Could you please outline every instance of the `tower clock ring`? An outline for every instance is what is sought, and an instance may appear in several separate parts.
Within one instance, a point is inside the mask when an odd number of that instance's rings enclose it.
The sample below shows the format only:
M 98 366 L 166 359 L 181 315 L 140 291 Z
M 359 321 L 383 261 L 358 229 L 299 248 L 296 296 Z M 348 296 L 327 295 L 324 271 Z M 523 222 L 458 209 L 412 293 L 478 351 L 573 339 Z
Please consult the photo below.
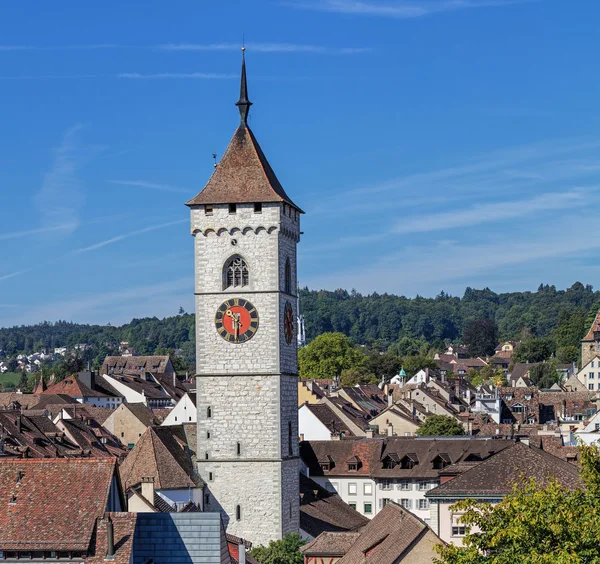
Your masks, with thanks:
M 294 334 L 294 325 L 295 325 L 293 312 L 292 307 L 289 301 L 285 303 L 284 314 L 284 333 L 286 342 L 289 346 L 292 342 Z
M 252 338 L 258 329 L 259 319 L 257 310 L 249 301 L 242 298 L 231 298 L 222 303 L 217 310 L 215 317 L 215 324 L 218 334 L 225 340 L 231 343 L 243 343 Z

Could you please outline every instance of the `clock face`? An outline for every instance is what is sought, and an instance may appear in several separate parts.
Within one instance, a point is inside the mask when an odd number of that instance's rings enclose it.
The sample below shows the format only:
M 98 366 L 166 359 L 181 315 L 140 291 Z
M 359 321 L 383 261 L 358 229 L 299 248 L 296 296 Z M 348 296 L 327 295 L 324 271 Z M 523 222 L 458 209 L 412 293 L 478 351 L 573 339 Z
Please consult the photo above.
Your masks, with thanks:
M 293 338 L 294 334 L 294 325 L 295 327 L 293 311 L 290 302 L 286 302 L 284 310 L 284 331 L 285 339 L 288 345 L 292 343 Z
M 250 302 L 242 298 L 233 298 L 227 300 L 220 305 L 215 315 L 215 324 L 217 331 L 222 338 L 231 343 L 244 343 L 254 336 L 258 328 L 259 319 L 257 310 Z

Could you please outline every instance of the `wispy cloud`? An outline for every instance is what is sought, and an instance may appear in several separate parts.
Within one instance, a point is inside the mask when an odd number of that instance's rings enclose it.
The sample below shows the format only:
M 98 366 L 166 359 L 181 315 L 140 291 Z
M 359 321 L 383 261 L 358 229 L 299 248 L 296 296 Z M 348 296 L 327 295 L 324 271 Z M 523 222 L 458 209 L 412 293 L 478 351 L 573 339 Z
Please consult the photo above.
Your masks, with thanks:
M 414 233 L 436 231 L 457 228 L 463 228 L 488 223 L 528 216 L 539 212 L 555 210 L 564 210 L 568 208 L 584 205 L 592 192 L 597 191 L 597 187 L 588 188 L 561 193 L 549 193 L 541 194 L 532 198 L 507 202 L 503 201 L 483 204 L 477 204 L 468 208 L 426 215 L 421 215 L 398 222 L 391 230 L 396 233 Z
M 77 249 L 71 252 L 71 254 L 79 254 L 96 250 L 111 244 L 125 240 L 138 235 L 154 231 L 176 225 L 188 222 L 188 219 L 173 221 L 147 227 L 112 237 L 89 246 Z
M 75 223 L 68 223 L 46 227 L 27 230 L 10 232 L 4 233 L 0 233 L 0 240 L 4 240 L 17 239 L 45 233 L 61 231 L 71 232 L 77 228 L 78 224 L 74 222 Z
M 23 274 L 29 271 L 30 270 L 21 270 L 15 272 L 3 275 L 0 275 L 0 281 L 1 281 L 13 278 Z
M 123 79 L 139 79 L 143 80 L 154 79 L 193 79 L 214 80 L 239 78 L 238 75 L 232 74 L 210 73 L 199 72 L 183 73 L 171 73 L 167 72 L 163 73 L 145 73 L 129 72 L 127 73 L 119 73 L 116 77 Z
M 174 193 L 190 194 L 190 190 L 185 189 L 176 187 L 170 185 L 155 183 L 150 182 L 141 180 L 109 180 L 113 184 L 142 188 L 146 188 L 156 190 Z
M 357 15 L 377 16 L 404 19 L 418 18 L 439 13 L 478 8 L 495 7 L 505 7 L 510 5 L 526 3 L 539 0 L 408 0 L 400 0 L 383 2 L 379 1 L 375 2 L 366 0 L 290 0 L 281 2 L 285 6 L 301 9 Z
M 334 55 L 345 55 L 363 53 L 373 50 L 367 47 L 338 47 L 309 44 L 281 43 L 265 43 L 247 43 L 246 47 L 250 52 L 265 53 L 308 53 Z M 159 49 L 167 51 L 239 51 L 241 45 L 232 43 L 212 43 L 208 44 L 186 43 L 175 44 L 168 44 L 160 45 Z
M 78 124 L 68 129 L 64 135 L 60 145 L 54 149 L 54 159 L 50 170 L 45 174 L 41 189 L 34 197 L 34 203 L 40 215 L 43 228 L 53 230 L 62 230 L 68 233 L 73 232 L 79 224 L 79 214 L 83 204 L 83 194 L 80 180 L 76 177 L 81 158 L 78 151 L 77 136 L 82 126 Z

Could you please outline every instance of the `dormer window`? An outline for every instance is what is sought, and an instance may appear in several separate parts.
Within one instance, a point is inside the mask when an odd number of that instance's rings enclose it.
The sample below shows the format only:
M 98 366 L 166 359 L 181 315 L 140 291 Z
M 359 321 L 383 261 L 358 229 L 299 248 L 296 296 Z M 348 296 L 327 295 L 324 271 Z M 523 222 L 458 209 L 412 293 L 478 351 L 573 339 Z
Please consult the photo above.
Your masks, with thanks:
M 525 411 L 525 407 L 521 403 L 517 403 L 510 407 L 512 412 L 517 413 L 522 413 Z
M 450 465 L 451 461 L 449 455 L 445 453 L 439 453 L 433 460 L 433 469 L 440 470 L 444 469 L 445 467 Z
M 402 469 L 413 469 L 418 463 L 418 458 L 416 454 L 414 453 L 409 453 L 402 458 L 400 462 L 400 465 Z
M 383 468 L 386 469 L 393 469 L 399 464 L 400 460 L 400 459 L 397 453 L 388 453 L 383 460 Z
M 528 401 L 532 399 L 532 395 L 530 394 L 526 394 L 524 397 L 525 400 Z
M 356 456 L 354 456 L 347 461 L 347 465 L 348 471 L 358 471 L 359 467 L 361 466 L 361 462 L 359 458 Z
M 509 401 L 513 399 L 513 394 L 511 393 L 509 393 L 505 395 L 505 399 Z
M 318 462 L 320 466 L 323 471 L 330 471 L 335 465 L 334 461 L 332 457 L 328 455 L 324 456 L 326 457 L 321 458 Z

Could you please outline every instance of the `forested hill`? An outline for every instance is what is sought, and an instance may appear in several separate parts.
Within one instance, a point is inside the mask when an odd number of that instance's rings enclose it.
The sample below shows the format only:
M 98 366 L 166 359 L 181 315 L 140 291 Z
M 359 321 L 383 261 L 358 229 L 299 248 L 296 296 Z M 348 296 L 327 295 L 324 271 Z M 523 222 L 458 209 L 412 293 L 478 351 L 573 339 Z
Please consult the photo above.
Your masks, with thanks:
M 309 340 L 324 332 L 335 331 L 344 332 L 357 344 L 371 344 L 384 349 L 405 337 L 422 340 L 432 345 L 440 345 L 443 340 L 459 341 L 466 322 L 473 319 L 490 318 L 497 322 L 500 339 L 516 339 L 525 328 L 538 337 L 548 336 L 556 330 L 560 319 L 565 322 L 574 314 L 587 323 L 591 313 L 600 306 L 600 292 L 594 292 L 591 286 L 576 283 L 567 290 L 557 290 L 552 286 L 541 285 L 537 292 L 521 292 L 497 294 L 488 289 L 478 290 L 467 288 L 462 298 L 449 296 L 443 293 L 435 298 L 408 298 L 385 294 L 363 295 L 342 290 L 332 291 L 301 290 L 301 308 L 306 320 L 307 336 Z M 183 349 L 183 355 L 193 361 L 194 316 L 188 313 L 163 319 L 152 318 L 136 319 L 121 327 L 88 325 L 60 322 L 0 329 L 0 349 L 9 354 L 86 343 L 94 346 L 94 355 L 100 358 L 121 341 L 126 341 L 141 354 L 152 354 L 158 349 Z

